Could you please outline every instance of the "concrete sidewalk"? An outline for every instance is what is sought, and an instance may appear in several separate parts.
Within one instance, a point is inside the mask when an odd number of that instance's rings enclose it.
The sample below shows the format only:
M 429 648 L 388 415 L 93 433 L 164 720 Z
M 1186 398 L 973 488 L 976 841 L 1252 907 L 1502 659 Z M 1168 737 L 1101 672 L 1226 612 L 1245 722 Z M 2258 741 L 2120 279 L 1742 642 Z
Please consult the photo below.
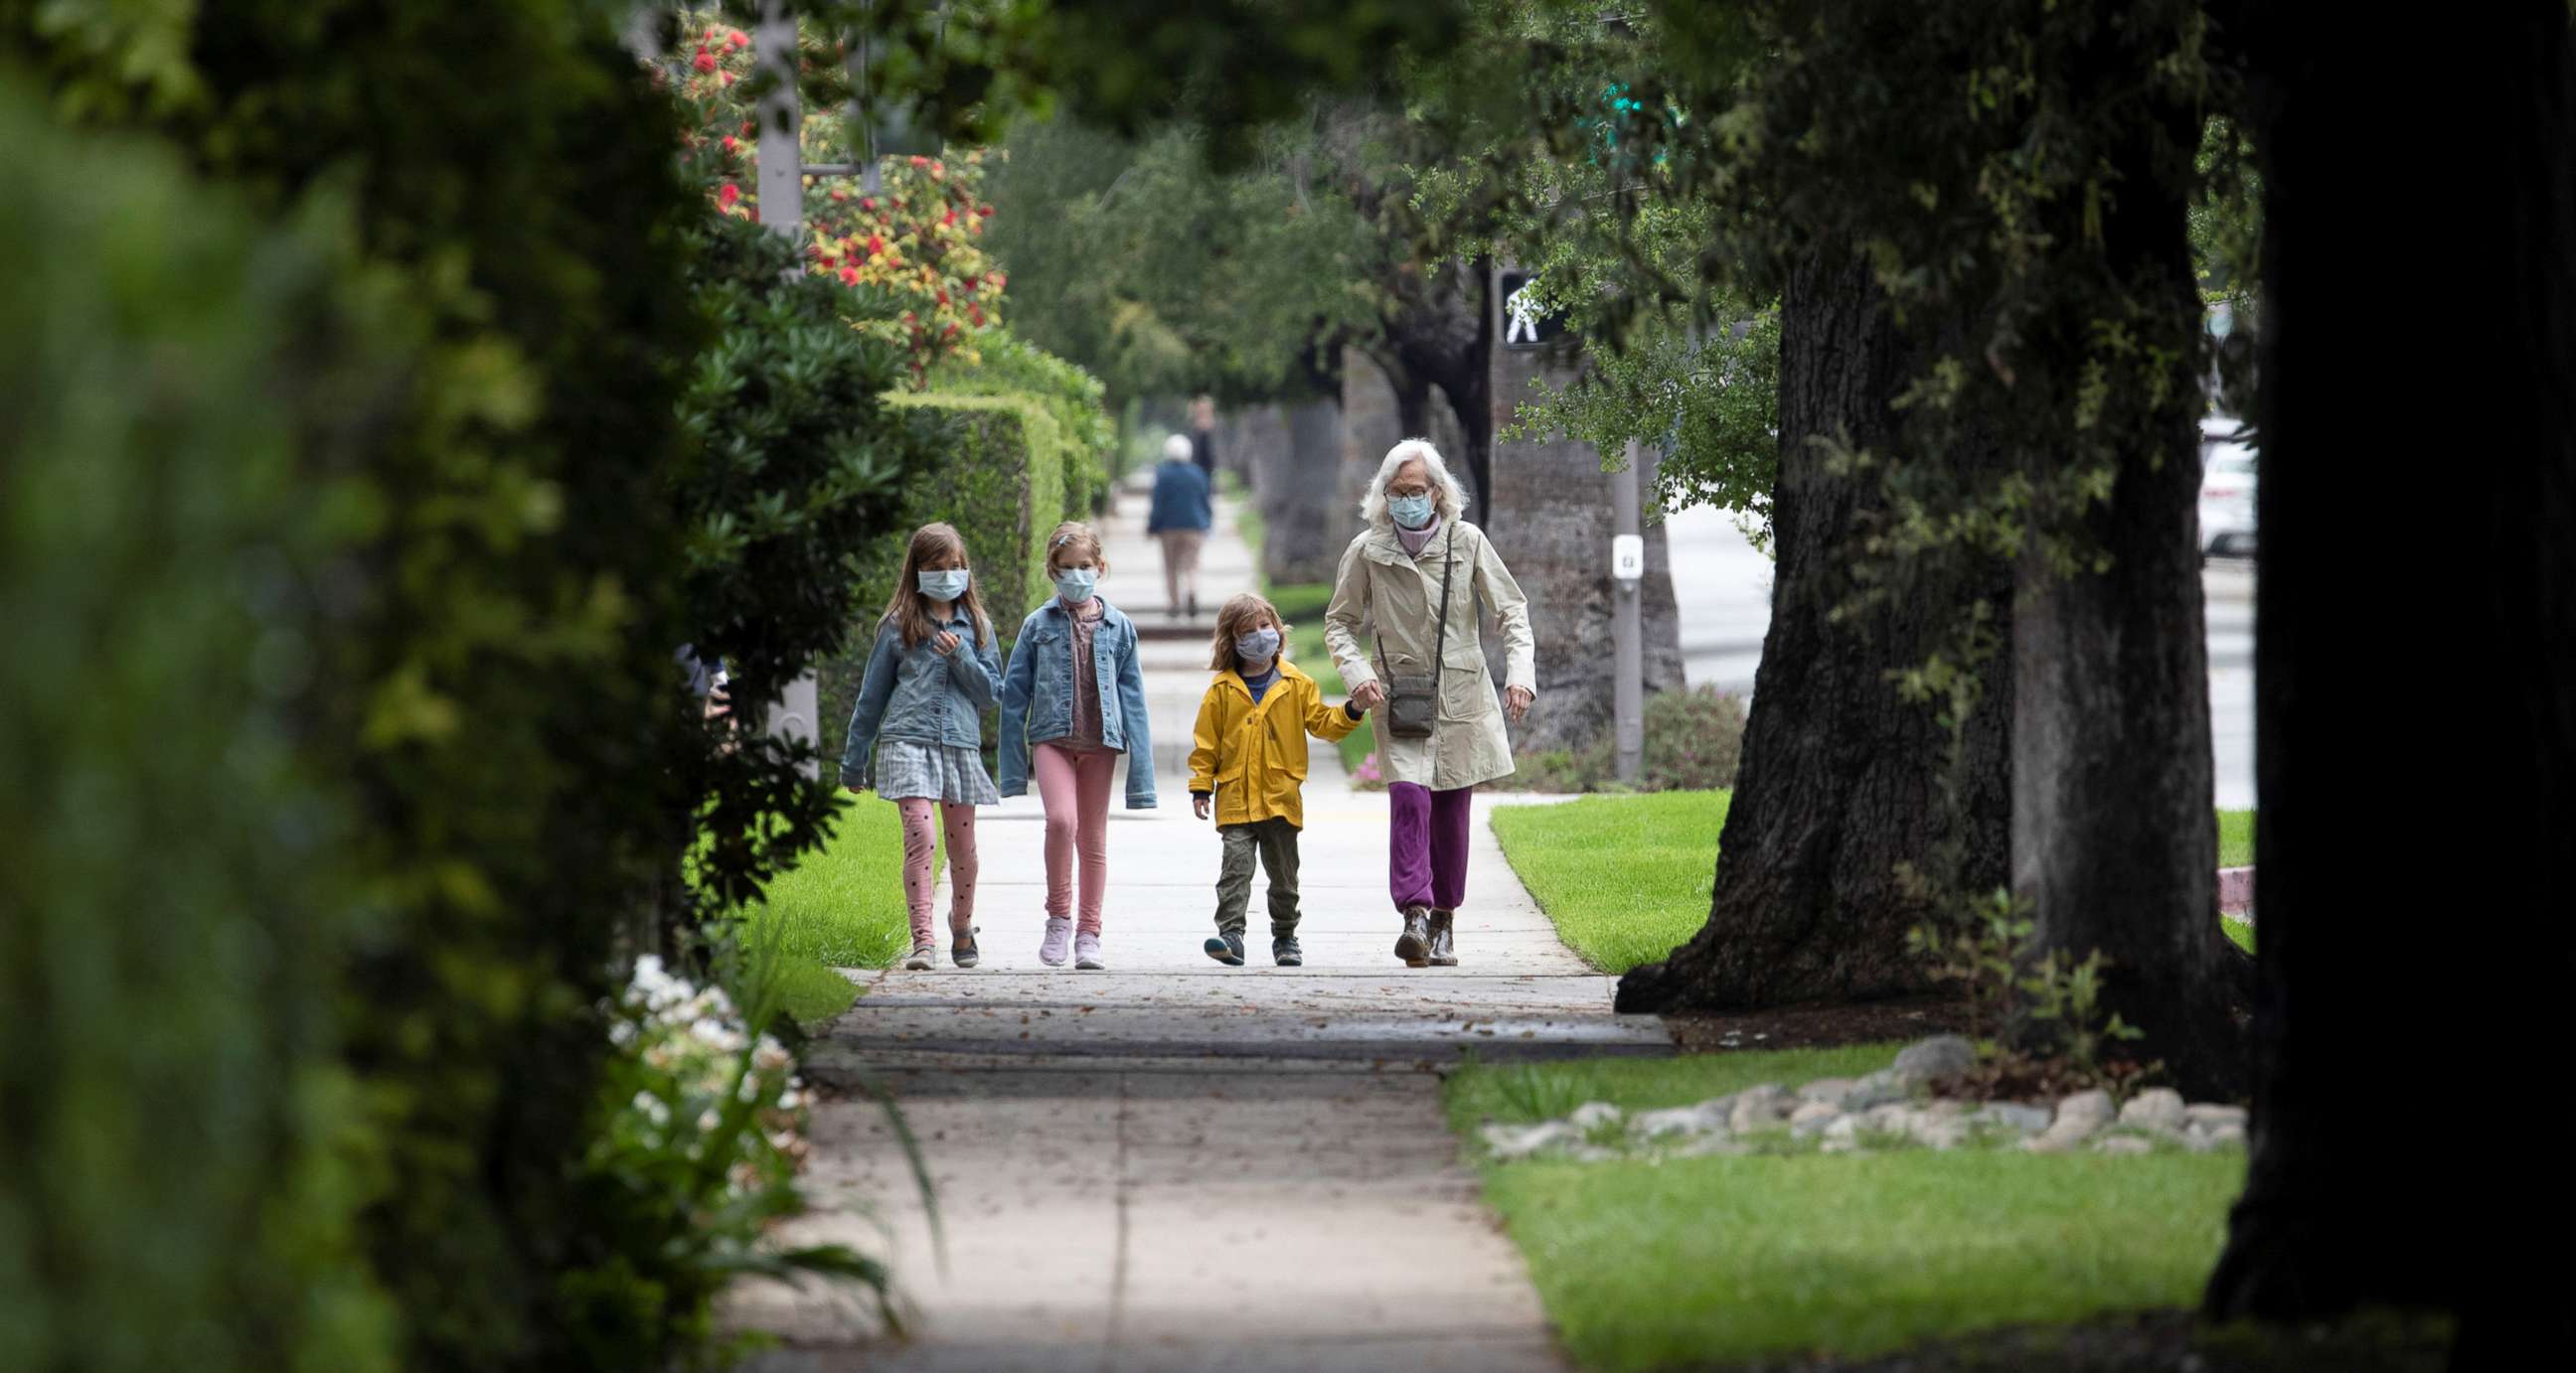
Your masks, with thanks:
M 1266 916 L 1256 890 L 1248 966 L 1228 969 L 1205 958 L 1220 850 L 1211 827 L 1190 817 L 1183 758 L 1208 669 L 1205 638 L 1148 642 L 1144 649 L 1160 808 L 1113 812 L 1103 973 L 1048 969 L 1037 960 L 1044 892 L 1041 813 L 1033 796 L 982 813 L 981 968 L 863 975 L 868 991 L 815 1048 L 808 1067 L 836 1098 L 816 1110 L 808 1187 L 819 1209 L 791 1238 L 840 1240 L 890 1258 L 916 1326 L 911 1344 L 884 1342 L 862 1303 L 768 1286 L 742 1289 L 728 1305 L 736 1323 L 778 1331 L 790 1345 L 753 1365 L 770 1373 L 849 1368 L 992 1370 L 1551 1370 L 1563 1367 L 1518 1254 L 1484 1209 L 1440 1110 L 1438 1071 L 1472 1052 L 1487 1061 L 1670 1051 L 1658 1021 L 1609 1014 L 1611 986 L 1564 947 L 1503 860 L 1480 805 L 1456 969 L 1410 970 L 1396 961 L 1385 883 L 1385 798 L 1352 791 L 1332 747 L 1315 742 L 1301 849 L 1304 969 L 1270 967 Z M 1102 592 L 1141 621 L 1163 610 L 1159 551 L 1142 535 L 1143 499 L 1127 492 L 1103 526 L 1112 570 Z M 1226 595 L 1252 586 L 1252 563 L 1223 502 L 1203 558 L 1202 623 Z M 944 1260 L 890 1124 L 861 1088 L 891 1093 L 927 1156 L 945 1240 Z

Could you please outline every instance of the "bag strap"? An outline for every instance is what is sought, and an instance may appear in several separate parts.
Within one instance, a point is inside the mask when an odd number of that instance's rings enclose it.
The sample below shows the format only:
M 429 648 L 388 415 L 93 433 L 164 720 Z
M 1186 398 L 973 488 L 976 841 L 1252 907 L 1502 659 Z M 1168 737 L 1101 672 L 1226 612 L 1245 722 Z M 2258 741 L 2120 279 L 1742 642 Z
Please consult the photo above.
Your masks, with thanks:
M 1440 697 L 1441 678 L 1445 663 L 1445 626 L 1451 585 L 1454 580 L 1454 550 L 1455 522 L 1452 521 L 1444 543 L 1444 571 L 1440 611 L 1435 636 L 1434 655 L 1435 667 L 1433 693 L 1435 703 Z

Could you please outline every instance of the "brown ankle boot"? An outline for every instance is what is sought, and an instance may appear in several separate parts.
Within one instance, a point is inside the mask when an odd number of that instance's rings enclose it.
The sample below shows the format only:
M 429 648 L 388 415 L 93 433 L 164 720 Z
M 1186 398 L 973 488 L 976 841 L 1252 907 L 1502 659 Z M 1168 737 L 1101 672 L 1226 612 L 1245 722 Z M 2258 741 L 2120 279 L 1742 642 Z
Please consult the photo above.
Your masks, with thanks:
M 1403 908 L 1403 928 L 1395 944 L 1394 953 L 1409 967 L 1422 967 L 1428 965 L 1430 950 L 1430 935 L 1427 927 L 1428 915 L 1425 907 L 1414 905 Z
M 1434 908 L 1428 912 L 1427 927 L 1429 942 L 1428 963 L 1433 966 L 1456 966 L 1458 962 L 1453 943 L 1454 914 L 1452 910 Z

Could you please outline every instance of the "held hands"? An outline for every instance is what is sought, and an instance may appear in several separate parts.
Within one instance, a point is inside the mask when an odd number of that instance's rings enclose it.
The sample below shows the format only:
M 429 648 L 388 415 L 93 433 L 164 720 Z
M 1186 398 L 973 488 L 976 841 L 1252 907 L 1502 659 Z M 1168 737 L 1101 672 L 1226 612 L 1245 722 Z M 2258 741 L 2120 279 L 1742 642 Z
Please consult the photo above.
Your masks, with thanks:
M 1193 794 L 1192 802 L 1195 818 L 1203 821 L 1209 818 L 1212 798 L 1206 794 Z
M 1534 692 L 1527 687 L 1513 686 L 1507 688 L 1504 694 L 1505 710 L 1515 724 L 1523 720 L 1534 701 Z
M 1354 689 L 1351 694 L 1351 700 L 1364 712 L 1373 710 L 1385 701 L 1385 692 L 1382 682 L 1373 679 Z

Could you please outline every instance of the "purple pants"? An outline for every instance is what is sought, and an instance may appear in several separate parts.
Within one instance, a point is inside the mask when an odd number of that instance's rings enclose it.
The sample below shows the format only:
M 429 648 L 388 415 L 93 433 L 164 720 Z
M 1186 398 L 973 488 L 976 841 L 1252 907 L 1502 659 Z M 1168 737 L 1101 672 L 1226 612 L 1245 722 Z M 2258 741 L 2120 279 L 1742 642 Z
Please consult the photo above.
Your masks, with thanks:
M 1415 905 L 1452 910 L 1462 905 L 1467 873 L 1473 787 L 1436 791 L 1411 782 L 1390 784 L 1390 894 L 1397 909 Z

